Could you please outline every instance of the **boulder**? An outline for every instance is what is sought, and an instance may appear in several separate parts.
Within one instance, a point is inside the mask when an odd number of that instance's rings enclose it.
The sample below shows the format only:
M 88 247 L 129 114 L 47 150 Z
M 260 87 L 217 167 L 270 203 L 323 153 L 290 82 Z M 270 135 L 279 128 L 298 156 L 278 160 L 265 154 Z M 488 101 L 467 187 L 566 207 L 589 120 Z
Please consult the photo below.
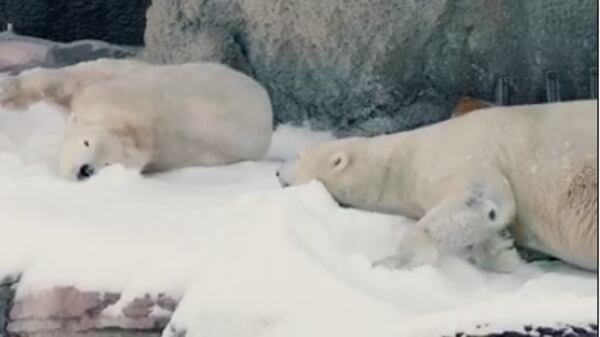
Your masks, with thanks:
M 277 123 L 310 121 L 315 128 L 334 128 L 341 134 L 374 134 L 410 129 L 447 118 L 460 96 L 472 96 L 487 101 L 508 104 L 534 103 L 557 99 L 568 100 L 590 97 L 596 60 L 597 38 L 596 20 L 597 2 L 593 0 L 569 1 L 555 0 L 499 1 L 445 0 L 433 1 L 393 0 L 307 0 L 299 1 L 277 0 L 155 0 L 148 11 L 144 58 L 154 62 L 177 63 L 193 61 L 217 61 L 226 63 L 251 75 L 266 86 L 272 98 Z

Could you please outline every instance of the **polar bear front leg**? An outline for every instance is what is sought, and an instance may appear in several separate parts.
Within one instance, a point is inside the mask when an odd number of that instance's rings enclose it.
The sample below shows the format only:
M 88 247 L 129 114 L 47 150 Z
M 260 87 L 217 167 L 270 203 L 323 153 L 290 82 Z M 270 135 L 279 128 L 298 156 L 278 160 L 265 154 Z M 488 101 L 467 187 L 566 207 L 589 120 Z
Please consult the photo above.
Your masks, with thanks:
M 435 263 L 441 253 L 457 253 L 472 247 L 480 247 L 484 250 L 496 241 L 491 241 L 487 247 L 487 242 L 499 235 L 500 231 L 504 230 L 514 218 L 516 213 L 515 202 L 509 187 L 497 189 L 488 185 L 478 184 L 472 184 L 463 189 L 450 194 L 425 214 L 402 238 L 396 255 L 381 261 L 386 265 L 394 265 L 398 267 L 414 267 L 424 264 Z

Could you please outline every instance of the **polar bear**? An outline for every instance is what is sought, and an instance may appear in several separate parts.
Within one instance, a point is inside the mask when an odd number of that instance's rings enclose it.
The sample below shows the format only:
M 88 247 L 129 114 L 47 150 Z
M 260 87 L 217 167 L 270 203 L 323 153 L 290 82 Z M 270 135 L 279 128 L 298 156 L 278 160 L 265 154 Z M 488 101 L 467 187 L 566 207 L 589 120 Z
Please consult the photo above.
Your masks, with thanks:
M 58 69 L 37 69 L 0 81 L 0 104 L 14 108 L 22 108 L 36 101 L 45 100 L 52 102 L 67 111 L 66 129 L 60 156 L 60 172 L 67 179 L 86 179 L 105 166 L 118 163 L 145 172 L 157 172 L 189 166 L 206 166 L 227 164 L 247 160 L 260 160 L 269 148 L 272 134 L 272 111 L 270 99 L 265 89 L 250 77 L 220 64 L 210 63 L 194 63 L 179 65 L 153 65 L 138 61 L 103 59 Z
M 509 232 L 518 246 L 550 255 L 585 269 L 597 270 L 598 229 L 597 198 L 597 100 L 563 103 L 501 107 L 490 107 L 420 129 L 369 138 L 350 138 L 327 142 L 307 150 L 296 160 L 284 165 L 277 173 L 283 186 L 301 184 L 314 179 L 320 180 L 340 204 L 372 211 L 406 215 L 418 220 L 400 244 L 397 261 L 408 266 L 434 262 L 442 251 L 471 251 L 476 261 L 493 269 L 509 271 L 519 263 L 504 232 Z

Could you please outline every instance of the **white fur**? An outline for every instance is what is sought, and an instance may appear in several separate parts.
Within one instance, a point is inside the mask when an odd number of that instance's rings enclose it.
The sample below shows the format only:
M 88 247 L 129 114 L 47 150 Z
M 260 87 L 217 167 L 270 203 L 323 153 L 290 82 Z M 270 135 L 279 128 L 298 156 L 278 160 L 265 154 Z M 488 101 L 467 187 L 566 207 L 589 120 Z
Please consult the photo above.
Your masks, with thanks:
M 488 259 L 483 263 L 501 271 L 513 263 L 515 252 L 503 253 L 494 252 L 502 241 L 499 233 L 506 227 L 513 234 L 518 245 L 548 254 L 587 269 L 597 269 L 597 129 L 596 100 L 566 103 L 490 108 L 413 131 L 371 138 L 349 138 L 323 144 L 307 151 L 296 161 L 285 166 L 279 173 L 284 184 L 299 184 L 314 179 L 320 180 L 340 203 L 369 210 L 400 214 L 420 219 L 414 229 L 413 237 L 429 238 L 402 242 L 401 255 L 413 255 L 424 245 L 414 243 L 429 241 L 439 250 L 486 252 L 498 259 L 494 263 Z M 344 169 L 332 168 L 330 159 L 340 157 L 340 153 L 346 153 L 348 163 Z M 435 256 L 428 247 L 427 259 L 418 256 L 415 260 L 432 260 Z
M 69 179 L 75 179 L 82 165 L 91 165 L 96 171 L 104 166 L 117 163 L 147 172 L 163 171 L 188 166 L 205 166 L 226 164 L 247 160 L 259 160 L 267 153 L 272 133 L 272 113 L 270 100 L 267 93 L 261 85 L 249 77 L 223 65 L 211 63 L 195 63 L 179 65 L 153 65 L 131 60 L 99 60 L 59 69 L 35 69 L 0 82 L 0 103 L 19 108 L 39 100 L 46 100 L 56 103 L 70 113 L 60 160 L 62 174 Z

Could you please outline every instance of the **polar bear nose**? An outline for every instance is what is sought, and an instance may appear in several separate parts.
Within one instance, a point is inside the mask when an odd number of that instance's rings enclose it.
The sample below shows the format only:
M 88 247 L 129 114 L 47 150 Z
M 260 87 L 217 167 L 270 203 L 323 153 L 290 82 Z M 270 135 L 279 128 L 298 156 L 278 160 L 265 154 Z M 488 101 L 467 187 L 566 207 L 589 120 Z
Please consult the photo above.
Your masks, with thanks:
M 94 168 L 90 165 L 89 164 L 85 164 L 81 166 L 77 174 L 77 179 L 80 180 L 84 180 L 92 176 L 95 172 Z
M 285 188 L 286 187 L 290 186 L 290 184 L 283 179 L 281 173 L 281 169 L 278 169 L 276 172 L 276 176 L 278 180 L 280 185 Z

